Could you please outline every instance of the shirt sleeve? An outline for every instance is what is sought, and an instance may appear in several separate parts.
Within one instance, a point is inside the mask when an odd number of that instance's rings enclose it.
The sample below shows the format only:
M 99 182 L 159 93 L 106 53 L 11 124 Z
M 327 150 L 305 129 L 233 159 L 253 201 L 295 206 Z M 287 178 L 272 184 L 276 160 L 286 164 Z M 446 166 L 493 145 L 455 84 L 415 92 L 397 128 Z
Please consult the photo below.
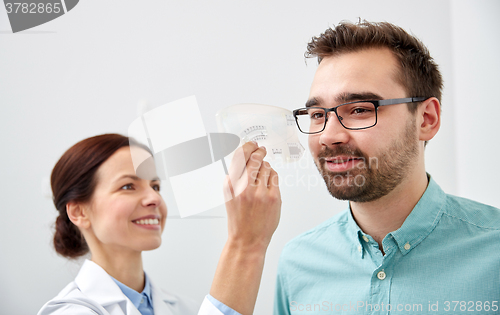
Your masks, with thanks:
M 283 278 L 282 269 L 278 268 L 278 273 L 277 277 L 275 293 L 274 306 L 273 315 L 290 315 L 289 300 L 287 295 L 286 286 Z
M 241 315 L 240 313 L 234 310 L 216 299 L 209 294 L 205 297 L 223 314 L 226 315 Z

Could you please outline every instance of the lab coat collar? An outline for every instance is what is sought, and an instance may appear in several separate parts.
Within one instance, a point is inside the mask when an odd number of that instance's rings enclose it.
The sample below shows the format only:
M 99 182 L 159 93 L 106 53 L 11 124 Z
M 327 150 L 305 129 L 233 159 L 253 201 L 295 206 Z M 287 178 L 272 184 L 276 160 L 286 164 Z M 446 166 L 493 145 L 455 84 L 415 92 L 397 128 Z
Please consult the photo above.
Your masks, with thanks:
M 171 314 L 173 305 L 178 302 L 178 298 L 164 291 L 160 288 L 155 285 L 154 281 L 153 281 L 150 276 L 149 280 L 151 284 L 152 293 L 153 299 L 153 306 L 155 314 Z
M 141 315 L 131 301 L 123 293 L 119 287 L 106 272 L 102 267 L 89 260 L 85 260 L 75 280 L 75 282 L 81 292 L 91 299 L 95 301 L 105 308 L 117 303 L 124 314 L 131 315 Z M 156 286 L 153 280 L 149 278 L 151 285 L 153 301 L 153 307 L 156 314 L 172 314 L 172 307 L 178 302 L 178 298 L 162 290 Z
M 104 269 L 95 263 L 86 259 L 75 279 L 75 282 L 81 292 L 91 299 L 95 301 L 105 308 L 114 304 L 118 304 L 122 310 L 123 313 L 129 315 L 140 315 L 139 311 L 134 307 L 132 303 L 123 293 L 118 286 L 106 272 Z

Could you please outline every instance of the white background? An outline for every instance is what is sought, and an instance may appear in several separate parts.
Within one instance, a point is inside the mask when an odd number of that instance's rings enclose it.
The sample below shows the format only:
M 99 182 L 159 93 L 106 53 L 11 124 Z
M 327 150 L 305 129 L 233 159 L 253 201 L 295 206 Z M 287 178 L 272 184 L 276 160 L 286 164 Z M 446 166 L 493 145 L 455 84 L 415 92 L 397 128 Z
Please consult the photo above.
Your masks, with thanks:
M 496 0 L 346 1 L 98 1 L 85 0 L 62 17 L 22 33 L 12 35 L 4 8 L 0 12 L 0 154 L 1 169 L 0 192 L 2 207 L 0 227 L 0 302 L 2 314 L 33 314 L 71 280 L 79 269 L 79 262 L 70 262 L 56 255 L 51 245 L 52 229 L 56 213 L 46 189 L 52 167 L 65 150 L 83 138 L 109 132 L 126 133 L 128 125 L 135 119 L 138 102 L 145 100 L 153 107 L 196 94 L 207 132 L 216 131 L 215 112 L 232 104 L 254 102 L 294 109 L 304 105 L 316 66 L 316 60 L 304 61 L 303 53 L 309 39 L 342 20 L 388 21 L 402 26 L 425 42 L 444 74 L 443 120 L 440 132 L 427 146 L 426 168 L 445 191 L 499 207 L 499 133 L 500 104 L 497 93 L 500 87 L 500 2 Z M 226 222 L 224 218 L 200 219 L 182 219 L 170 218 L 167 223 L 162 248 L 144 254 L 146 271 L 165 289 L 201 300 L 208 291 L 218 258 L 226 237 Z M 345 203 L 336 201 L 328 194 L 308 156 L 300 163 L 277 169 L 283 182 L 281 188 L 283 200 L 282 218 L 269 249 L 255 314 L 271 314 L 274 285 L 278 258 L 284 244 L 296 235 L 313 227 L 346 207 Z M 166 194 L 171 213 L 177 211 Z M 189 129 L 189 113 L 182 118 Z

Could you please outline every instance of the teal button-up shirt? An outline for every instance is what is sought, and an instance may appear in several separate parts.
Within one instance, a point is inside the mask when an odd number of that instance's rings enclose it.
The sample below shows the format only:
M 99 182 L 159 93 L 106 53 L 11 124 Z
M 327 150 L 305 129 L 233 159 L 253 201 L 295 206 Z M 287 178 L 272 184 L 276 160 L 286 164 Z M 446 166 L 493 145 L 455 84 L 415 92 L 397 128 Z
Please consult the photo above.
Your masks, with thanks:
M 382 243 L 385 255 L 379 249 L 378 244 L 358 227 L 349 208 L 311 230 L 296 237 L 285 246 L 279 262 L 275 299 L 274 314 L 463 314 L 467 313 L 484 314 L 500 314 L 500 210 L 474 201 L 445 194 L 431 178 L 425 193 L 400 228 L 386 236 Z

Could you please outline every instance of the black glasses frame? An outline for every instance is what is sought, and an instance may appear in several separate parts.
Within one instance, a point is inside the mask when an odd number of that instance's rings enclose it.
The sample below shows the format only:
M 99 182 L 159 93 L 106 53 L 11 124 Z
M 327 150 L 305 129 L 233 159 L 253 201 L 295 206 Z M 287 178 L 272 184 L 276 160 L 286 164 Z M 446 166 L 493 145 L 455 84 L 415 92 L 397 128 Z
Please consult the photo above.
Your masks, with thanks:
M 307 134 L 314 134 L 322 132 L 325 128 L 328 121 L 328 112 L 334 112 L 337 118 L 340 123 L 345 129 L 352 130 L 358 130 L 367 129 L 373 127 L 377 124 L 378 118 L 378 107 L 382 106 L 409 103 L 420 102 L 429 98 L 427 97 L 413 97 L 409 98 L 386 99 L 382 100 L 364 100 L 345 103 L 339 105 L 332 108 L 322 108 L 325 112 L 325 122 L 322 129 L 318 131 L 313 132 L 303 131 L 300 127 L 298 120 L 298 116 L 299 111 L 307 110 L 312 107 L 306 108 L 302 108 L 294 110 L 293 113 L 297 126 L 302 133 Z M 338 115 L 337 108 L 344 105 L 359 103 L 365 103 L 367 102 L 372 103 L 375 108 L 375 121 L 373 125 L 365 127 L 357 128 L 351 128 L 347 127 L 342 123 L 342 119 Z

